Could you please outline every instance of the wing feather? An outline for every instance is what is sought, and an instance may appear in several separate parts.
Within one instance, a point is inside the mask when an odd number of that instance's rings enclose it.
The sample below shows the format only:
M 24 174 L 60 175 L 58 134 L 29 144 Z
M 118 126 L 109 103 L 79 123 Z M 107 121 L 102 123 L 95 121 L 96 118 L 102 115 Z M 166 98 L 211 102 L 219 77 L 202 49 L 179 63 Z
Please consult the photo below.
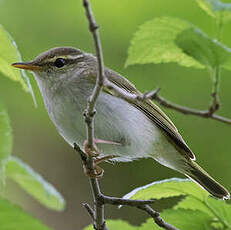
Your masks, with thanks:
M 185 154 L 192 159 L 196 159 L 193 153 L 187 145 L 173 123 L 163 111 L 156 105 L 150 100 L 137 100 L 136 102 L 132 103 L 134 107 L 135 107 L 141 111 L 153 122 L 160 128 L 164 131 L 164 132 L 177 147 L 185 151 L 179 151 L 184 154 Z M 119 87 L 125 90 L 130 93 L 137 94 L 135 95 L 140 95 L 140 92 L 136 89 L 134 85 L 130 83 L 127 79 L 115 72 L 107 68 L 106 67 L 105 72 L 105 73 L 109 81 L 113 83 Z

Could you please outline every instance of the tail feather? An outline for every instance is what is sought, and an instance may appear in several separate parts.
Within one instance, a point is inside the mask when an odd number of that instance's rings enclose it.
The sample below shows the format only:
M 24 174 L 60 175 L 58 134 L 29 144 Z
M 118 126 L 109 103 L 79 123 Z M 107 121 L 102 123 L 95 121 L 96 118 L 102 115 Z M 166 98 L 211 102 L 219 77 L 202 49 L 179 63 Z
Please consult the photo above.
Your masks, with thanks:
M 195 162 L 191 161 L 189 165 L 190 166 L 185 173 L 188 177 L 197 183 L 210 193 L 212 195 L 217 198 L 222 199 L 230 199 L 230 193 L 221 185 L 217 182 L 206 172 L 197 164 Z

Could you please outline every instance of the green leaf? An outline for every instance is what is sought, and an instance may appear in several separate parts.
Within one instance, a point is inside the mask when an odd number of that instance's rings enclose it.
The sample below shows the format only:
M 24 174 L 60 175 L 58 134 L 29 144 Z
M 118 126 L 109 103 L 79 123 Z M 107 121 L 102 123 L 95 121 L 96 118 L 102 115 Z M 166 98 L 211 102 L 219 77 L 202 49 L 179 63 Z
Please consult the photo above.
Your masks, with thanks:
M 187 179 L 173 178 L 169 179 L 168 179 L 160 181 L 154 182 L 150 184 L 137 188 L 132 191 L 124 196 L 123 198 L 130 199 L 141 199 L 145 200 L 155 198 L 153 199 L 158 199 L 171 197 L 185 195 L 190 195 L 194 197 L 196 199 L 203 201 L 208 197 L 209 193 L 201 188 L 193 182 Z
M 29 166 L 16 157 L 9 157 L 9 160 L 7 161 L 6 168 L 6 176 L 11 179 L 15 181 L 17 183 L 26 191 L 35 198 L 48 208 L 59 211 L 63 210 L 65 206 L 65 202 L 63 198 L 59 192 L 49 183 L 45 181 L 43 177 L 42 177 L 37 173 Z
M 51 229 L 44 225 L 42 223 L 25 212 L 22 209 L 15 205 L 4 199 L 0 198 L 0 229 L 3 230 L 49 230 Z
M 213 228 L 215 230 L 215 229 L 220 230 L 230 230 L 231 228 L 226 229 L 228 228 L 224 228 L 223 224 L 222 224 L 216 220 L 212 223 L 211 224 L 211 225 Z
M 180 229 L 181 230 L 211 230 L 211 222 L 212 220 L 210 216 L 205 213 L 198 211 L 197 212 L 190 210 L 186 210 L 182 209 L 174 210 L 170 209 L 172 210 L 166 210 L 160 214 L 164 221 Z M 148 221 L 142 225 L 140 229 L 143 230 L 161 230 L 164 228 L 161 228 L 154 223 L 152 219 L 148 219 Z
M 225 3 L 220 0 L 196 0 L 196 1 L 201 8 L 209 15 L 219 20 L 222 20 L 222 23 L 228 22 L 231 18 L 231 3 Z
M 2 104 L 0 104 L 0 181 L 3 182 L 4 182 L 5 175 L 4 177 L 5 162 L 6 160 L 11 153 L 12 149 L 12 132 L 10 122 L 10 120 L 7 113 Z
M 224 224 L 227 227 L 231 228 L 231 205 L 227 204 L 225 201 L 219 200 L 214 199 L 209 197 L 206 203 L 207 203 L 208 207 L 212 210 L 220 222 Z
M 11 153 L 12 149 L 12 131 L 10 123 L 10 120 L 7 113 L 2 104 L 0 104 L 0 161 L 2 161 L 8 158 L 8 157 Z
M 210 216 L 215 220 L 215 219 L 220 222 L 214 223 L 215 226 L 220 227 L 222 223 L 223 225 L 221 226 L 231 227 L 231 205 L 227 204 L 226 202 L 222 200 L 218 200 L 214 198 L 208 197 L 207 200 L 203 201 L 193 198 L 195 197 L 188 196 L 182 201 L 177 204 L 174 208 L 175 209 L 188 209 L 196 211 L 201 211 L 208 214 Z
M 0 73 L 1 73 L 12 80 L 19 82 L 23 87 L 24 91 L 30 91 L 30 92 L 36 104 L 32 88 L 29 79 L 25 73 L 25 72 L 26 71 L 17 69 L 11 66 L 12 63 L 21 61 L 21 56 L 18 50 L 15 42 L 9 34 L 3 27 L 4 26 L 0 25 Z
M 191 196 L 187 196 L 175 206 L 174 205 L 174 209 L 186 209 L 195 210 L 193 211 L 199 210 L 205 213 L 206 213 L 212 217 L 214 217 L 214 213 L 210 210 L 206 204 L 206 203 Z
M 137 230 L 141 228 L 134 226 L 133 226 L 126 222 L 121 220 L 106 220 L 106 224 L 108 228 L 108 229 L 113 230 Z M 87 226 L 89 227 L 84 228 L 84 230 L 94 230 L 93 226 L 91 225 Z
M 125 65 L 156 63 L 154 64 L 174 62 L 186 67 L 203 68 L 209 68 L 207 69 L 215 68 L 218 64 L 227 69 L 231 69 L 231 50 L 217 41 L 209 37 L 197 27 L 186 21 L 180 19 L 168 17 L 163 17 L 159 18 L 156 18 L 143 24 L 135 34 L 131 42 L 128 52 L 128 57 Z

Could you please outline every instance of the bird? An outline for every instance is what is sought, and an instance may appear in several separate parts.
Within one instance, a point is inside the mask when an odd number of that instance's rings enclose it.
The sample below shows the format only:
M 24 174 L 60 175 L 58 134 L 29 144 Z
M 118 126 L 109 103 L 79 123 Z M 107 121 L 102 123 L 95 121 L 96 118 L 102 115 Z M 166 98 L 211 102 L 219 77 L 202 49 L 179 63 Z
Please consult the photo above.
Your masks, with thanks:
M 127 162 L 142 158 L 151 158 L 163 165 L 179 172 L 183 174 L 198 184 L 213 196 L 219 199 L 230 199 L 230 193 L 195 162 L 195 155 L 186 143 L 173 123 L 167 115 L 150 99 L 129 101 L 116 95 L 111 88 L 104 86 L 96 102 L 95 131 L 95 140 L 100 156 L 114 156 L 113 161 L 118 162 Z M 97 58 L 93 55 L 76 48 L 70 47 L 56 47 L 42 53 L 33 60 L 28 62 L 18 62 L 11 65 L 15 67 L 31 71 L 35 78 L 40 90 L 47 110 L 50 118 L 53 122 L 61 136 L 72 146 L 76 142 L 83 150 L 86 139 L 86 128 L 83 115 L 89 97 L 95 87 L 98 70 L 98 65 Z M 104 73 L 107 80 L 112 85 L 119 88 L 122 92 L 137 96 L 142 95 L 131 82 L 117 72 L 105 67 Z

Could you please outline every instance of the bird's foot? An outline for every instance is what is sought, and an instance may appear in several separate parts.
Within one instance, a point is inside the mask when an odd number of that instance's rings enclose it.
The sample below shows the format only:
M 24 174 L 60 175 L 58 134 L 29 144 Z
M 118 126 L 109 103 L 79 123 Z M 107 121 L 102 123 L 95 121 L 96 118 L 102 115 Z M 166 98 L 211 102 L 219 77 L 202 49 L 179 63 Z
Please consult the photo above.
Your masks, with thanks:
M 88 142 L 86 139 L 83 144 L 84 148 L 84 151 L 86 155 L 91 157 L 93 162 L 93 168 L 86 167 L 86 165 L 83 166 L 85 175 L 86 175 L 91 178 L 100 178 L 103 176 L 104 172 L 104 170 L 98 165 L 101 163 L 116 157 L 115 155 L 109 155 L 101 157 L 99 157 L 101 154 L 96 145 L 97 143 L 102 144 L 120 144 L 111 141 L 107 141 L 99 139 L 94 139 L 93 147 L 89 147 Z
M 91 169 L 87 168 L 84 164 L 84 171 L 85 175 L 86 175 L 91 178 L 102 178 L 103 174 L 104 174 L 104 170 L 99 166 L 99 164 L 116 157 L 115 155 L 107 155 L 109 156 L 100 157 L 102 158 L 97 158 L 93 159 L 93 169 Z
M 96 165 L 94 168 L 95 169 L 89 169 L 84 165 L 83 167 L 85 175 L 91 178 L 101 178 L 103 176 L 104 172 L 104 170 L 100 167 Z
M 88 142 L 86 139 L 83 144 L 84 148 L 84 152 L 85 152 L 87 156 L 96 157 L 97 157 L 101 154 L 100 153 L 94 141 L 93 146 L 94 147 L 89 147 Z

